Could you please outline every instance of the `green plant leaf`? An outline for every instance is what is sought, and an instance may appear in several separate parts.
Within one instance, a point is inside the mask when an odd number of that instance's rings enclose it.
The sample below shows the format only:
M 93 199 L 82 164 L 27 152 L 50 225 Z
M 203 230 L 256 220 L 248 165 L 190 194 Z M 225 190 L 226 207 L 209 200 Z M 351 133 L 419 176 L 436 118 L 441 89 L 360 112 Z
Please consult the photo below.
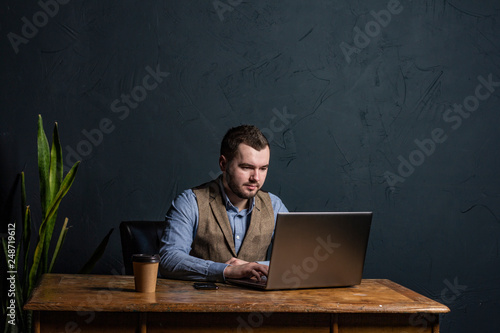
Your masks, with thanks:
M 22 228 L 22 237 L 18 246 L 18 248 L 23 250 L 24 256 L 23 261 L 23 266 L 20 270 L 24 280 L 22 284 L 24 288 L 27 284 L 28 278 L 29 257 L 30 253 L 31 233 L 31 213 L 30 206 L 26 204 L 25 174 L 21 171 L 21 203 L 22 221 L 23 221 Z M 26 287 L 24 289 L 23 297 L 27 298 L 26 292 L 28 291 Z
M 30 252 L 31 224 L 31 213 L 30 206 L 26 206 L 23 223 L 23 233 L 21 241 L 22 241 L 22 245 L 24 256 L 24 261 L 23 268 L 21 269 L 23 278 L 24 276 L 24 281 L 23 285 L 26 286 L 27 284 L 28 278 L 29 256 Z M 18 247 L 21 248 L 21 246 Z M 23 295 L 26 296 L 28 295 Z
M 40 195 L 42 215 L 40 226 L 36 230 L 32 222 L 32 215 L 30 207 L 26 201 L 26 192 L 24 171 L 21 175 L 21 212 L 22 220 L 17 227 L 22 227 L 15 253 L 15 266 L 18 277 L 16 281 L 16 326 L 6 325 L 3 332 L 30 332 L 32 324 L 32 311 L 23 310 L 24 304 L 30 296 L 38 279 L 42 274 L 52 270 L 64 244 L 68 230 L 68 218 L 64 222 L 49 266 L 48 255 L 56 222 L 58 210 L 62 199 L 68 192 L 75 178 L 80 161 L 74 164 L 68 174 L 64 177 L 63 153 L 58 130 L 58 123 L 54 124 L 52 143 L 50 148 L 43 126 L 42 116 L 38 114 L 37 133 L 38 163 L 40 187 Z M 102 255 L 109 240 L 110 232 L 102 242 L 86 265 L 91 270 L 95 263 Z M 2 314 L 6 315 L 6 305 L 8 300 L 2 291 L 0 296 L 1 302 Z M 0 248 L 4 250 L 6 255 L 8 254 L 6 242 L 2 241 Z M 36 244 L 32 239 L 32 233 L 37 233 L 37 239 Z
M 23 310 L 25 300 L 26 300 L 23 296 L 22 287 L 20 282 L 19 279 L 16 279 L 16 289 L 15 294 L 16 304 L 20 317 L 18 320 L 18 322 L 24 323 L 25 314 Z
M 42 216 L 45 217 L 51 200 L 50 200 L 49 175 L 50 161 L 50 157 L 49 146 L 47 138 L 43 128 L 43 121 L 41 115 L 39 115 L 38 122 L 37 147 L 38 145 L 38 166 L 39 170 L 40 192 L 42 211 Z
M 2 237 L 1 242 L 2 240 L 2 245 L 5 258 L 6 262 L 8 263 L 10 259 L 8 256 L 8 250 L 7 243 L 4 237 L 3 239 Z
M 50 163 L 48 177 L 47 189 L 46 193 L 50 207 L 61 186 L 63 179 L 63 169 L 62 150 L 59 138 L 57 121 L 54 125 L 52 144 L 50 152 Z M 57 210 L 53 217 L 48 220 L 47 226 L 47 230 L 49 237 L 45 239 L 45 244 L 43 248 L 43 254 L 41 262 L 42 272 L 50 272 L 50 268 L 48 268 L 49 250 L 54 227 L 57 220 Z
M 68 192 L 75 178 L 80 162 L 78 160 L 73 166 L 64 179 L 62 183 L 59 191 L 53 201 L 51 202 L 50 207 L 40 227 L 39 236 L 39 240 L 35 249 L 32 266 L 29 275 L 29 283 L 28 294 L 30 294 L 38 278 L 43 272 L 47 272 L 46 260 L 49 247 L 55 222 L 54 218 L 56 214 L 62 199 Z M 42 269 L 39 269 L 41 265 Z
M 27 205 L 26 202 L 26 197 L 25 180 L 25 176 L 24 172 L 21 172 L 20 176 L 21 178 L 21 209 L 22 219 L 24 222 L 25 216 L 25 210 Z
M 68 222 L 68 218 L 65 218 L 63 226 L 62 226 L 60 234 L 52 258 L 48 271 L 49 273 L 51 272 L 56 260 L 58 256 L 63 243 L 64 243 L 65 238 L 68 230 L 67 224 Z
M 79 274 L 87 274 L 91 272 L 97 262 L 102 256 L 103 255 L 109 241 L 109 239 L 111 235 L 114 230 L 114 228 L 112 228 L 104 238 L 94 252 L 90 258 L 87 262 L 82 268 L 79 272 Z
M 57 209 L 55 214 L 51 216 L 41 223 L 45 225 L 43 232 L 43 237 L 42 256 L 40 262 L 41 274 L 48 272 L 48 262 L 50 245 L 52 240 L 52 235 L 54 230 L 57 217 Z M 41 239 L 40 241 L 42 241 L 42 237 Z
M 62 148 L 60 142 L 58 130 L 58 126 L 57 121 L 54 125 L 52 144 L 50 154 L 49 180 L 49 202 L 52 202 L 60 187 L 63 180 L 63 165 Z
M 28 205 L 26 205 L 26 199 L 25 180 L 25 176 L 23 171 L 21 174 L 21 208 L 23 225 L 22 236 L 21 240 L 24 246 L 23 249 L 25 253 L 28 252 L 30 238 L 31 236 L 31 216 L 30 209 Z

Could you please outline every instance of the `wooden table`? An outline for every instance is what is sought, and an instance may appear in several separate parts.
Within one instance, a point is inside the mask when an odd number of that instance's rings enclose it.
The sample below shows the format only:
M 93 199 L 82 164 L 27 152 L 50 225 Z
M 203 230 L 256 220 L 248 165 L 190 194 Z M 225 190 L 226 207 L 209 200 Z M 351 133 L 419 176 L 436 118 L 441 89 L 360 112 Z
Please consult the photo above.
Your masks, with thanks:
M 439 332 L 439 314 L 449 312 L 447 307 L 388 280 L 378 279 L 362 281 L 361 285 L 353 287 L 275 291 L 260 291 L 222 284 L 218 290 L 194 290 L 192 282 L 163 279 L 158 280 L 156 293 L 146 294 L 135 292 L 133 276 L 77 275 L 45 274 L 24 309 L 34 311 L 35 332 L 244 332 L 359 332 L 374 333 L 383 332 L 404 333 Z

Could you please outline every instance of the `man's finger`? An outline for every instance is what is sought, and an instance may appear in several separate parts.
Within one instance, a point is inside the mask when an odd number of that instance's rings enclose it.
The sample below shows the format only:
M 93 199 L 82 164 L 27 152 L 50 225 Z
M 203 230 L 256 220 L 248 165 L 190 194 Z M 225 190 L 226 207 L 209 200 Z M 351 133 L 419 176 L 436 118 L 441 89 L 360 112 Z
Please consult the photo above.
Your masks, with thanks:
M 253 276 L 255 276 L 257 280 L 257 281 L 261 281 L 261 276 L 260 272 L 256 271 L 258 270 L 253 269 L 252 272 Z
M 233 264 L 233 263 L 236 258 L 232 257 L 232 258 L 225 262 L 225 264 Z
M 258 269 L 262 274 L 267 276 L 268 272 L 268 266 L 266 265 L 259 264 Z

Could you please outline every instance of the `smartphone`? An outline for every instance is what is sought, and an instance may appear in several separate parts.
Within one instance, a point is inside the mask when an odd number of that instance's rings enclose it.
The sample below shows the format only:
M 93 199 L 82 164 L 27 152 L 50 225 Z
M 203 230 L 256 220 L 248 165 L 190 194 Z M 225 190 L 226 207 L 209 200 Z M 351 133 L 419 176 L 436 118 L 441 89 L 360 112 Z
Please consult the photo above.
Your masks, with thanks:
M 215 290 L 219 288 L 216 284 L 209 282 L 196 282 L 193 284 L 194 288 L 201 290 Z

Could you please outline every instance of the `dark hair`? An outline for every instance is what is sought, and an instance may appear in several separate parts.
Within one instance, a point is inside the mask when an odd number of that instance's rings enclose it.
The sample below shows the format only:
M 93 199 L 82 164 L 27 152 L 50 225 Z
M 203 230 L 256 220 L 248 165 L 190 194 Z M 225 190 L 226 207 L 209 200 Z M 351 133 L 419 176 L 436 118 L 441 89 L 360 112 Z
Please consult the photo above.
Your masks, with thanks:
M 227 161 L 231 161 L 235 156 L 238 149 L 239 144 L 243 143 L 259 151 L 266 147 L 270 147 L 269 143 L 267 139 L 263 134 L 256 126 L 250 125 L 242 125 L 229 129 L 225 135 L 221 143 L 220 154 L 226 157 Z

